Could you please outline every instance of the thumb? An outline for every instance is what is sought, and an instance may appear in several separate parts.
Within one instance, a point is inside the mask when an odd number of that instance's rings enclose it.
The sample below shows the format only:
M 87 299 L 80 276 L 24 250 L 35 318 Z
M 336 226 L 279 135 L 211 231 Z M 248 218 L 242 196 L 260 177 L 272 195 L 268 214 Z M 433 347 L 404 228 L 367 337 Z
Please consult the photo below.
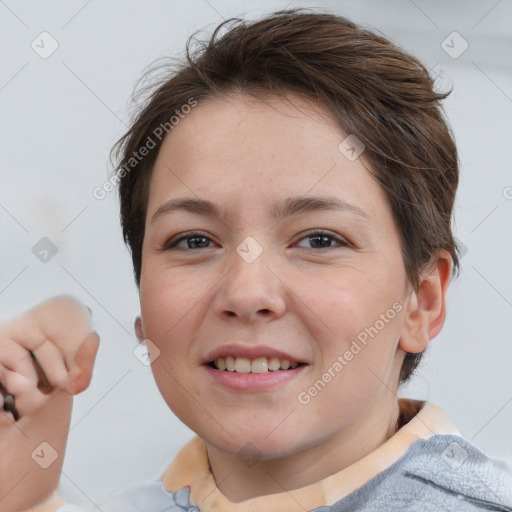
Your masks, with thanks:
M 84 339 L 79 346 L 74 357 L 74 362 L 72 368 L 69 372 L 67 382 L 63 390 L 73 395 L 78 394 L 85 390 L 89 386 L 92 376 L 93 368 L 95 359 L 99 346 L 100 339 L 96 332 L 90 332 Z

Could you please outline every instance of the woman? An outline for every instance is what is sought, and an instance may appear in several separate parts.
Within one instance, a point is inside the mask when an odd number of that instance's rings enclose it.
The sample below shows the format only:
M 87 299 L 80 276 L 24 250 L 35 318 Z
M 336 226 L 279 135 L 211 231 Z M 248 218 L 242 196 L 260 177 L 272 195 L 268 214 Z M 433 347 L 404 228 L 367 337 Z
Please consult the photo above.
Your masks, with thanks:
M 206 46 L 158 84 L 118 146 L 119 164 L 111 182 L 119 182 L 123 234 L 130 247 L 142 310 L 134 325 L 140 342 L 145 342 L 157 385 L 170 409 L 198 435 L 181 450 L 160 481 L 141 486 L 101 504 L 102 511 L 153 510 L 247 511 L 252 510 L 512 510 L 512 471 L 468 442 L 435 404 L 396 398 L 399 385 L 410 378 L 430 340 L 440 332 L 445 318 L 447 288 L 459 262 L 450 225 L 458 177 L 457 151 L 439 104 L 448 95 L 433 91 L 433 82 L 422 64 L 387 40 L 336 15 L 283 10 L 251 23 L 221 23 Z M 69 297 L 48 302 L 4 328 L 4 337 L 18 340 L 18 355 L 31 350 L 55 392 L 74 393 L 88 386 L 98 340 L 83 319 L 88 317 Z M 58 354 L 50 358 L 35 341 L 31 346 L 20 333 L 32 326 L 39 334 L 49 328 L 39 326 L 50 317 Z M 46 491 L 36 498 L 13 490 L 9 510 L 22 510 L 44 499 L 57 482 L 45 478 Z M 77 511 L 54 494 L 31 510 Z M 57 325 L 76 314 L 81 329 L 71 336 Z M 0 375 L 8 393 L 7 408 L 14 415 L 17 391 Z

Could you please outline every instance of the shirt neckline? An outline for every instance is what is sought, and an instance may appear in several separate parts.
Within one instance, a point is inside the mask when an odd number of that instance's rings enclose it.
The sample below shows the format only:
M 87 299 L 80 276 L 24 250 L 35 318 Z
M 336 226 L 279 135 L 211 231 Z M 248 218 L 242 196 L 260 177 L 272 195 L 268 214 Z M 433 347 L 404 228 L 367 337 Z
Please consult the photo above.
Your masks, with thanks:
M 190 487 L 190 502 L 200 508 L 201 512 L 258 512 L 262 510 L 280 512 L 284 510 L 291 512 L 301 512 L 333 504 L 353 492 L 399 460 L 413 443 L 421 439 L 428 439 L 435 435 L 446 434 L 461 435 L 458 429 L 449 419 L 441 408 L 431 402 L 402 398 L 398 400 L 401 428 L 378 448 L 339 472 L 305 487 L 285 492 L 252 498 L 238 503 L 231 502 L 218 488 L 211 472 L 204 441 L 197 436 L 193 437 L 178 453 L 163 475 L 162 482 L 165 490 L 175 492 L 186 486 Z

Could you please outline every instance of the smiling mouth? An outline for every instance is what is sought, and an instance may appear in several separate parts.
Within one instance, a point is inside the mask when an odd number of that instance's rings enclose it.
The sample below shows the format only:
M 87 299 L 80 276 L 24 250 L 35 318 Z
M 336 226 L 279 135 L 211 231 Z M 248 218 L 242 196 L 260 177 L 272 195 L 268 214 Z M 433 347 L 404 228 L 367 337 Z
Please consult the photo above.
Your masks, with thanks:
M 241 373 L 257 373 L 257 374 L 280 371 L 292 370 L 300 366 L 303 366 L 307 363 L 301 363 L 275 357 L 268 358 L 264 357 L 257 358 L 253 360 L 243 357 L 226 356 L 228 357 L 220 357 L 207 364 L 216 370 Z

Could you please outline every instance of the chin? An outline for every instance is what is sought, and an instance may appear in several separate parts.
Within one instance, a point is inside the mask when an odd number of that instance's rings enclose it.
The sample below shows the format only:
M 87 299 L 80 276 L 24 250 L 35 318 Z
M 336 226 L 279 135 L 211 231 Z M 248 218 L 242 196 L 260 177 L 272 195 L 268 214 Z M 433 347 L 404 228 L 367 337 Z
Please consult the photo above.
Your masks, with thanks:
M 235 435 L 231 436 L 220 427 L 223 432 L 204 432 L 196 431 L 197 435 L 202 438 L 205 442 L 223 453 L 228 454 L 241 459 L 247 457 L 260 460 L 272 460 L 279 459 L 293 455 L 303 449 L 298 440 L 289 435 L 283 436 L 269 436 L 268 429 L 263 432 L 255 431 L 239 432 Z M 293 438 L 293 442 L 289 441 Z

